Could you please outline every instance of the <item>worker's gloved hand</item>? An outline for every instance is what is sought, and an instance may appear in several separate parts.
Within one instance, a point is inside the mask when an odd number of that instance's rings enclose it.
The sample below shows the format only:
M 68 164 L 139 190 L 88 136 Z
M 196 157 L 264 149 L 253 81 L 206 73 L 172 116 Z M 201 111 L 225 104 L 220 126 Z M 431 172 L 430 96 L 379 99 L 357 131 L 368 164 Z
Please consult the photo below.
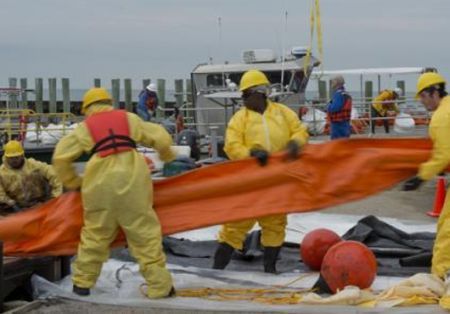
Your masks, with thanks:
M 286 148 L 287 154 L 287 159 L 290 160 L 294 160 L 298 159 L 300 154 L 301 148 L 299 144 L 295 141 L 294 140 L 290 140 L 287 144 Z
M 269 154 L 266 150 L 260 149 L 252 149 L 250 152 L 250 156 L 256 158 L 261 166 L 266 166 L 268 161 Z
M 403 187 L 403 191 L 411 191 L 415 190 L 419 188 L 423 182 L 424 181 L 420 178 L 416 176 L 415 176 L 404 183 Z

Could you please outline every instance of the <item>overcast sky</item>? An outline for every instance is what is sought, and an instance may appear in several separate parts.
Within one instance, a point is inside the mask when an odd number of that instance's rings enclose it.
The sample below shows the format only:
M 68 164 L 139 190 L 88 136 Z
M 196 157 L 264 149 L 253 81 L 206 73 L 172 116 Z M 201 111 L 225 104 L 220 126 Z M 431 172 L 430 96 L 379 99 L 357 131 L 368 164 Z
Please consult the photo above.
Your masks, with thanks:
M 286 35 L 286 47 L 307 45 L 309 41 L 309 16 L 310 0 L 222 0 L 16 0 L 0 0 L 0 86 L 7 85 L 8 77 L 25 77 L 33 80 L 32 85 L 35 77 L 70 77 L 72 87 L 87 88 L 91 86 L 93 77 L 100 77 L 110 83 L 110 78 L 165 78 L 171 80 L 175 78 L 188 78 L 191 71 L 198 63 L 207 62 L 210 56 L 215 62 L 230 61 L 240 61 L 242 50 L 254 48 L 270 48 L 279 53 L 282 45 L 284 12 L 288 10 L 288 29 Z M 450 0 L 321 0 L 324 49 L 325 53 L 324 66 L 327 70 L 347 68 L 411 66 L 435 66 L 450 80 L 450 18 Z M 222 42 L 219 41 L 218 17 L 222 18 Z

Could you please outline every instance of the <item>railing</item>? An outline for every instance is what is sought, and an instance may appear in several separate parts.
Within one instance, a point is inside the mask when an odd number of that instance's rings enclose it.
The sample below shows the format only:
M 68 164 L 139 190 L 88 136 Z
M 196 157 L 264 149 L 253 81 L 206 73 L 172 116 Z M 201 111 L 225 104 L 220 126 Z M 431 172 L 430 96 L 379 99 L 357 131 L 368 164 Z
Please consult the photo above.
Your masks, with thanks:
M 70 125 L 84 119 L 69 113 L 37 113 L 31 110 L 25 109 L 6 109 L 0 111 L 0 141 L 4 143 L 12 139 L 25 140 L 26 135 L 34 134 L 35 141 L 39 146 L 43 131 L 52 136 L 52 132 L 60 132 L 63 136 L 73 129 Z M 372 124 L 384 120 L 393 120 L 395 117 L 373 117 L 371 107 L 372 103 L 371 99 L 357 98 L 353 98 L 353 106 L 358 114 L 358 118 L 352 120 L 353 124 L 359 126 L 352 129 L 361 136 L 371 136 L 371 132 Z M 312 136 L 320 136 L 325 134 L 322 132 L 315 132 L 328 123 L 325 112 L 327 105 L 324 101 L 318 100 L 313 100 L 300 105 L 288 105 L 301 116 L 301 112 L 312 110 L 308 121 L 304 121 L 309 127 Z M 223 111 L 225 108 L 218 106 L 212 106 L 205 108 L 194 108 L 191 103 L 186 102 L 178 109 L 185 115 L 184 122 L 185 127 L 193 128 L 204 127 L 209 130 L 213 127 L 225 127 L 227 123 L 214 121 L 207 121 L 199 124 L 194 117 L 198 111 L 208 111 L 212 112 Z M 399 107 L 402 112 L 409 113 L 418 125 L 422 125 L 426 126 L 429 120 L 429 115 L 415 99 L 411 98 L 398 100 Z M 174 109 L 158 107 L 159 115 L 165 115 Z M 48 123 L 57 124 L 57 126 L 48 127 Z M 394 103 L 396 101 L 385 101 L 384 104 Z M 207 137 L 211 134 L 200 134 Z M 421 128 L 416 125 L 418 131 Z M 236 106 L 236 111 L 240 106 Z M 220 137 L 224 134 L 218 134 Z
M 36 142 L 40 142 L 41 135 L 44 131 L 49 133 L 57 131 L 62 132 L 62 134 L 66 134 L 71 130 L 70 125 L 79 121 L 83 118 L 78 117 L 71 113 L 37 113 L 28 109 L 6 109 L 4 110 L 0 110 L 0 133 L 1 142 L 4 143 L 12 139 L 24 141 L 27 133 L 35 133 L 36 138 Z M 57 127 L 45 127 L 51 123 L 53 125 L 57 125 Z M 35 127 L 30 127 L 31 123 Z
M 356 110 L 358 117 L 352 119 L 352 125 L 358 124 L 362 132 L 359 132 L 360 135 L 372 136 L 371 130 L 374 122 L 387 120 L 390 121 L 394 121 L 396 115 L 389 115 L 386 117 L 372 116 L 372 106 L 373 102 L 371 99 L 357 98 L 353 98 L 353 106 Z M 421 125 L 428 125 L 430 117 L 429 113 L 414 98 L 404 98 L 396 101 L 385 101 L 379 103 L 386 104 L 390 104 L 397 103 L 400 111 L 404 113 L 408 113 L 416 122 L 416 129 L 419 130 Z M 322 114 L 326 118 L 321 118 L 316 116 L 317 109 L 324 113 L 326 112 L 327 104 L 323 102 L 314 101 L 303 105 L 294 105 L 289 107 L 300 110 L 312 110 L 312 119 L 308 121 L 312 126 L 310 129 L 317 130 L 318 124 L 328 123 L 326 115 Z M 404 119 L 409 119 L 409 117 L 404 117 Z M 321 134 L 312 134 L 315 135 L 323 135 Z M 400 117 L 396 119 L 402 119 L 402 117 Z M 357 128 L 353 128 L 354 132 Z
M 371 136 L 372 124 L 382 120 L 394 121 L 395 116 L 381 117 L 373 117 L 371 108 L 374 100 L 370 98 L 353 98 L 353 106 L 356 110 L 358 117 L 352 120 L 353 125 L 358 124 L 359 128 L 352 128 L 362 135 Z M 317 100 L 308 101 L 304 104 L 289 105 L 289 107 L 301 116 L 301 111 L 312 110 L 312 120 L 307 121 L 310 126 L 310 130 L 317 130 L 320 124 L 328 124 L 326 113 L 327 104 L 325 100 Z M 412 118 L 416 121 L 416 128 L 420 130 L 420 124 L 425 126 L 429 123 L 430 116 L 426 110 L 413 98 L 401 98 L 400 100 L 394 101 L 385 101 L 380 103 L 387 104 L 397 103 L 401 112 L 410 114 Z M 184 126 L 196 128 L 200 126 L 213 127 L 220 126 L 225 127 L 227 123 L 214 121 L 209 121 L 201 123 L 195 121 L 192 117 L 199 111 L 207 111 L 211 112 L 224 111 L 224 107 L 216 106 L 197 108 L 192 107 L 191 103 L 185 103 L 179 110 L 189 117 L 190 122 L 185 120 Z M 172 109 L 157 108 L 163 113 L 172 112 Z M 322 118 L 316 115 L 316 110 L 320 110 Z M 323 135 L 312 132 L 311 136 Z M 240 107 L 237 105 L 236 110 Z

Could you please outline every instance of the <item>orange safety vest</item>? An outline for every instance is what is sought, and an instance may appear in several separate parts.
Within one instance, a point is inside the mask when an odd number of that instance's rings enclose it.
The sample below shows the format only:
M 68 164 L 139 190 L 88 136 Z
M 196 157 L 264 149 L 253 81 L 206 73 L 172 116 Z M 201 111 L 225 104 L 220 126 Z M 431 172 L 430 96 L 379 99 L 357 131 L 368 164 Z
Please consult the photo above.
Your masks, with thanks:
M 113 110 L 112 111 L 96 113 L 88 117 L 85 122 L 95 143 L 94 147 L 92 150 L 92 154 L 98 153 L 100 157 L 106 157 L 110 155 L 132 150 L 136 148 L 136 143 L 130 136 L 127 114 L 124 110 Z
M 329 111 L 328 116 L 331 122 L 336 122 L 349 121 L 351 120 L 352 102 L 352 97 L 348 94 L 344 92 L 343 93 L 344 99 L 344 103 L 342 108 L 340 111 L 332 113 L 330 112 Z

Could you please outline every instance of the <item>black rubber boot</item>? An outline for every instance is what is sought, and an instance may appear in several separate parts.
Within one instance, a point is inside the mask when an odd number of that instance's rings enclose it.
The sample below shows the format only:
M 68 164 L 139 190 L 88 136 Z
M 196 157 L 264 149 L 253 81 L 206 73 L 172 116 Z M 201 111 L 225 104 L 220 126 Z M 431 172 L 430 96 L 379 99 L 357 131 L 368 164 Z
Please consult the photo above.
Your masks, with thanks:
M 226 243 L 222 242 L 224 243 L 219 243 L 219 245 L 216 250 L 214 257 L 214 260 L 213 269 L 223 269 L 227 266 L 231 259 L 232 255 L 234 251 L 234 248 Z
M 75 285 L 73 285 L 73 293 L 74 293 L 80 296 L 89 296 L 90 294 L 90 289 L 88 288 L 82 288 Z
M 169 297 L 176 297 L 176 291 L 174 287 L 172 286 L 171 290 L 170 290 L 168 295 L 166 296 Z
M 276 264 L 277 260 L 281 247 L 265 247 L 264 254 L 264 271 L 267 273 L 271 273 L 276 274 Z
M 318 279 L 312 288 L 316 294 L 332 294 L 332 292 L 328 285 L 322 276 L 321 274 Z

